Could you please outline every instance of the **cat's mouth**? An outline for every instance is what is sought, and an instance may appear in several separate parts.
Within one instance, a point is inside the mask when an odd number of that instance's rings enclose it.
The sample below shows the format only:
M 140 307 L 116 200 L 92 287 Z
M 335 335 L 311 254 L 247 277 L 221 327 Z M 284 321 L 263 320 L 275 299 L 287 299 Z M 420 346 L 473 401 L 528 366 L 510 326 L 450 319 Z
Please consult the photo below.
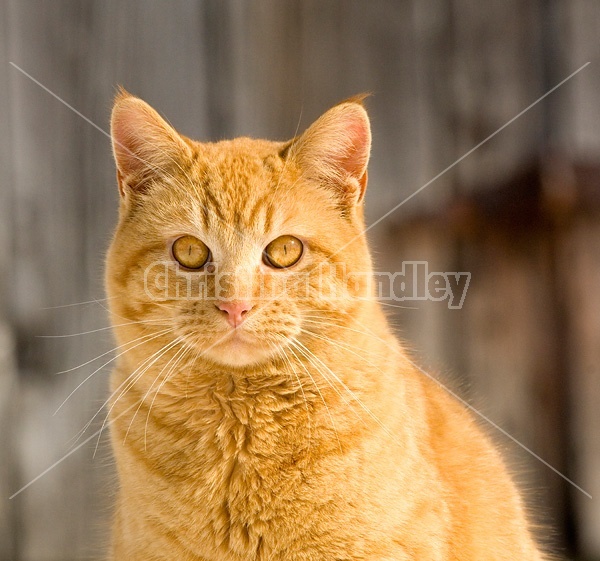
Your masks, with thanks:
M 222 343 L 232 346 L 238 346 L 246 344 L 256 344 L 256 339 L 246 331 L 241 328 L 243 327 L 239 326 L 238 327 L 232 328 L 222 337 Z
M 272 353 L 270 346 L 247 330 L 240 326 L 234 328 L 228 329 L 226 333 L 219 335 L 205 350 L 206 355 L 214 361 L 230 366 L 243 367 L 254 365 L 263 361 L 269 357 Z

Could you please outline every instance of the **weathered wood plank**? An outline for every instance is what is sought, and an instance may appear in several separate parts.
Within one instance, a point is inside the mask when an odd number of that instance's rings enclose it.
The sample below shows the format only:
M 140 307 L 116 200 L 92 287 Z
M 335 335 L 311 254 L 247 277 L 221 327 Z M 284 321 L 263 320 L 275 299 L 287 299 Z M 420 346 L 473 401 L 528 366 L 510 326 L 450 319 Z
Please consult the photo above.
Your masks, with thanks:
M 545 92 L 542 71 L 543 53 L 539 53 L 542 20 L 536 2 L 522 2 L 518 0 L 494 0 L 486 2 L 485 9 L 477 9 L 471 0 L 452 0 L 453 22 L 453 80 L 451 93 L 457 148 L 457 158 L 466 153 L 505 124 Z M 519 167 L 526 166 L 537 157 L 543 134 L 544 105 L 539 105 L 529 111 L 495 137 L 467 157 L 456 169 L 457 179 L 462 189 L 491 187 L 495 184 L 506 182 Z
M 110 333 L 48 341 L 35 336 L 81 332 L 105 325 L 105 311 L 100 305 L 48 310 L 44 307 L 83 301 L 102 295 L 102 257 L 116 217 L 117 201 L 109 139 L 25 77 L 12 69 L 10 113 L 14 135 L 12 144 L 14 213 L 17 224 L 15 282 L 10 295 L 14 307 L 20 354 L 21 393 L 19 397 L 19 419 L 14 421 L 20 465 L 19 484 L 27 483 L 71 449 L 72 439 L 101 404 L 106 393 L 106 373 L 99 373 L 83 386 L 56 416 L 52 415 L 66 396 L 92 371 L 91 367 L 54 377 L 52 373 L 78 364 L 110 348 Z M 64 1 L 50 5 L 33 2 L 10 2 L 10 57 L 24 69 L 106 131 L 112 94 L 118 82 L 145 97 L 171 118 L 183 132 L 194 136 L 205 127 L 207 108 L 204 101 L 205 80 L 198 63 L 205 59 L 199 47 L 200 8 L 187 2 L 164 4 L 81 3 Z M 104 490 L 106 461 L 91 459 L 95 443 L 91 441 L 15 499 L 20 515 L 16 524 L 22 529 L 20 555 L 25 560 L 61 560 L 98 556 L 97 527 L 105 528 L 110 494 Z M 106 457 L 105 444 L 101 444 L 101 457 Z
M 8 322 L 0 319 L 0 559 L 17 559 L 20 538 L 18 524 L 18 506 L 15 502 L 8 499 L 16 489 L 18 482 L 18 465 L 15 460 L 15 451 L 17 447 L 15 440 L 16 436 L 13 429 L 18 410 L 17 403 L 19 387 L 16 369 L 14 362 L 14 342 Z
M 69 450 L 69 442 L 88 418 L 103 379 L 95 378 L 82 394 L 76 397 L 62 413 L 53 418 L 53 412 L 74 386 L 77 375 L 52 376 L 54 372 L 82 361 L 82 357 L 93 356 L 99 346 L 89 339 L 76 338 L 50 342 L 36 336 L 84 331 L 98 324 L 94 317 L 60 310 L 44 310 L 48 306 L 81 301 L 90 297 L 86 268 L 85 242 L 86 226 L 83 213 L 88 176 L 83 166 L 82 149 L 89 125 L 16 70 L 10 68 L 13 181 L 14 217 L 17 228 L 14 246 L 14 281 L 10 292 L 19 352 L 20 393 L 18 397 L 18 415 L 13 421 L 19 467 L 18 486 L 26 484 Z M 20 514 L 17 523 L 20 533 L 20 559 L 48 560 L 77 558 L 85 555 L 91 526 L 103 516 L 88 508 L 83 498 L 90 480 L 85 457 L 74 455 L 14 500 Z M 78 78 L 86 67 L 83 63 L 87 13 L 84 6 L 71 1 L 53 6 L 29 2 L 10 2 L 9 6 L 10 26 L 10 59 L 75 106 L 80 105 Z
M 466 268 L 472 272 L 472 280 L 463 310 L 465 339 L 463 349 L 467 374 L 475 407 L 528 449 L 530 454 L 489 425 L 489 433 L 504 451 L 525 491 L 531 490 L 531 504 L 537 507 L 538 521 L 556 527 L 559 542 L 564 540 L 567 483 L 536 458 L 534 454 L 566 475 L 566 428 L 564 420 L 566 402 L 564 392 L 565 376 L 560 355 L 564 350 L 559 339 L 558 320 L 554 306 L 553 265 L 553 248 L 548 238 L 538 232 L 503 234 L 491 232 L 482 232 L 465 249 Z
M 407 223 L 403 228 L 386 228 L 383 235 L 373 236 L 375 269 L 379 271 L 398 275 L 394 282 L 393 290 L 397 296 L 407 298 L 402 301 L 382 300 L 384 309 L 417 362 L 434 376 L 449 380 L 460 375 L 460 358 L 457 354 L 461 310 L 450 308 L 448 300 L 427 299 L 427 294 L 433 294 L 433 285 L 428 283 L 428 274 L 457 271 L 456 254 L 456 239 L 440 228 L 426 224 L 415 224 Z
M 0 559 L 16 559 L 18 554 L 18 505 L 13 501 L 8 500 L 18 482 L 18 467 L 15 456 L 15 434 L 13 430 L 17 408 L 19 387 L 15 361 L 15 342 L 10 321 L 11 307 L 10 292 L 13 280 L 12 271 L 13 256 L 11 251 L 13 230 L 12 209 L 13 201 L 11 185 L 12 181 L 10 120 L 8 98 L 9 100 L 8 30 L 7 5 L 3 2 L 0 6 L 0 66 L 6 70 L 0 73 L 0 149 Z
M 574 456 L 573 479 L 591 495 L 594 501 L 576 491 L 571 492 L 577 509 L 578 535 L 583 553 L 591 559 L 600 558 L 600 506 L 596 499 L 600 494 L 600 386 L 600 216 L 579 219 L 570 231 L 565 233 L 560 250 L 560 276 L 567 313 L 567 323 L 570 330 L 569 338 L 570 380 L 570 405 L 571 417 L 569 421 L 571 434 L 570 449 Z
M 573 479 L 594 497 L 600 496 L 600 419 L 598 406 L 600 383 L 600 344 L 598 287 L 600 283 L 600 230 L 598 224 L 598 209 L 589 207 L 586 202 L 577 200 L 577 195 L 573 201 L 585 212 L 564 228 L 557 257 L 559 267 L 557 281 L 561 286 L 568 344 L 568 365 L 570 377 L 567 388 L 569 398 L 570 460 Z M 579 174 L 573 171 L 578 166 L 596 166 L 600 160 L 600 111 L 598 107 L 598 96 L 600 81 L 598 30 L 600 26 L 600 3 L 594 0 L 574 0 L 555 3 L 554 9 L 556 65 L 564 75 L 572 72 L 587 62 L 592 62 L 559 91 L 553 106 L 553 148 L 564 155 L 559 161 L 549 157 L 548 168 L 560 174 L 558 180 L 549 185 L 553 196 L 568 201 L 581 185 L 577 184 Z M 597 500 L 591 500 L 576 490 L 570 489 L 575 512 L 573 524 L 582 557 L 593 559 L 600 558 L 600 511 Z M 600 179 L 595 173 L 596 181 L 587 186 L 590 194 L 600 192 Z M 595 175 L 587 173 L 588 179 Z
M 562 33 L 559 52 L 560 62 L 566 73 L 572 72 L 587 62 L 592 62 L 560 92 L 559 101 L 556 107 L 556 123 L 559 127 L 559 132 L 556 136 L 556 142 L 562 151 L 569 155 L 573 160 L 597 162 L 600 151 L 600 112 L 598 108 L 598 92 L 600 88 L 600 69 L 597 62 L 600 51 L 598 40 L 598 30 L 600 26 L 600 4 L 594 0 L 574 0 L 559 3 L 558 16 L 562 24 L 561 29 Z

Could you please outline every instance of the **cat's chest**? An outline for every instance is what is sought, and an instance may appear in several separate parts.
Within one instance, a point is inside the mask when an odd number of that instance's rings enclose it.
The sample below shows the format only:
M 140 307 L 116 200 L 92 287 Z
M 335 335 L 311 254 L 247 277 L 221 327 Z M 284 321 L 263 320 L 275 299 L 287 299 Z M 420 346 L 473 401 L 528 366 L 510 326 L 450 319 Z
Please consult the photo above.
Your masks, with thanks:
M 186 535 L 192 551 L 198 546 L 236 552 L 241 555 L 256 554 L 264 536 L 287 524 L 289 505 L 298 505 L 307 482 L 311 478 L 310 447 L 315 445 L 306 439 L 315 437 L 305 432 L 294 406 L 270 396 L 260 403 L 214 392 L 198 401 L 195 408 L 188 402 L 178 413 L 185 411 L 188 416 L 185 422 L 179 424 L 159 419 L 151 419 L 147 430 L 152 432 L 145 453 L 149 455 L 148 483 L 155 488 L 152 492 L 154 504 L 162 504 L 165 513 L 177 508 L 177 520 L 184 520 L 187 528 L 178 527 L 179 535 Z M 150 445 L 155 452 L 149 452 Z
M 305 413 L 289 401 L 278 396 L 268 395 L 252 400 L 214 393 L 211 398 L 213 412 L 209 419 L 203 414 L 196 424 L 198 438 L 195 449 L 195 460 L 199 469 L 198 477 L 212 485 L 217 482 L 223 500 L 227 500 L 232 509 L 247 501 L 244 511 L 261 509 L 261 505 L 273 505 L 281 495 L 284 486 L 288 488 L 299 482 L 303 469 L 308 469 L 307 454 L 309 450 L 310 429 L 305 425 Z

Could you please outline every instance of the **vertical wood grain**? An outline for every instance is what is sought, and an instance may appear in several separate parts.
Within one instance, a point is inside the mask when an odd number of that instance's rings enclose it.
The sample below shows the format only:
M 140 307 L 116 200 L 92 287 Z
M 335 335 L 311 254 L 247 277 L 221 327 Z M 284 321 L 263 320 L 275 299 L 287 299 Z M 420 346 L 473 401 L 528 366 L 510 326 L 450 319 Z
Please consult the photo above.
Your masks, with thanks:
M 600 508 L 596 499 L 600 494 L 600 387 L 600 258 L 600 216 L 581 218 L 564 237 L 560 254 L 560 273 L 568 315 L 571 376 L 570 386 L 571 436 L 570 451 L 573 455 L 573 476 L 577 483 L 592 495 L 593 500 L 577 492 L 572 492 L 577 510 L 576 517 L 579 537 L 583 553 L 591 559 L 600 558 Z

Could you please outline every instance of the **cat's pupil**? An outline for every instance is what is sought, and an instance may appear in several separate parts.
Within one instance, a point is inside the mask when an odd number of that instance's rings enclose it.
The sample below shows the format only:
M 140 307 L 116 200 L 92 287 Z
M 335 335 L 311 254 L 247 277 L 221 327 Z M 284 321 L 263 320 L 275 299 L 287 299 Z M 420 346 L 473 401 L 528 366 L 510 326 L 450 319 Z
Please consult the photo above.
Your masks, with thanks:
M 172 250 L 173 256 L 182 266 L 192 269 L 200 269 L 209 259 L 210 255 L 210 251 L 206 245 L 200 240 L 192 236 L 182 236 L 173 243 Z
M 266 247 L 263 255 L 263 259 L 267 265 L 281 269 L 289 267 L 295 264 L 301 258 L 303 251 L 303 243 L 297 238 L 290 235 L 285 235 L 277 238 L 270 243 Z

